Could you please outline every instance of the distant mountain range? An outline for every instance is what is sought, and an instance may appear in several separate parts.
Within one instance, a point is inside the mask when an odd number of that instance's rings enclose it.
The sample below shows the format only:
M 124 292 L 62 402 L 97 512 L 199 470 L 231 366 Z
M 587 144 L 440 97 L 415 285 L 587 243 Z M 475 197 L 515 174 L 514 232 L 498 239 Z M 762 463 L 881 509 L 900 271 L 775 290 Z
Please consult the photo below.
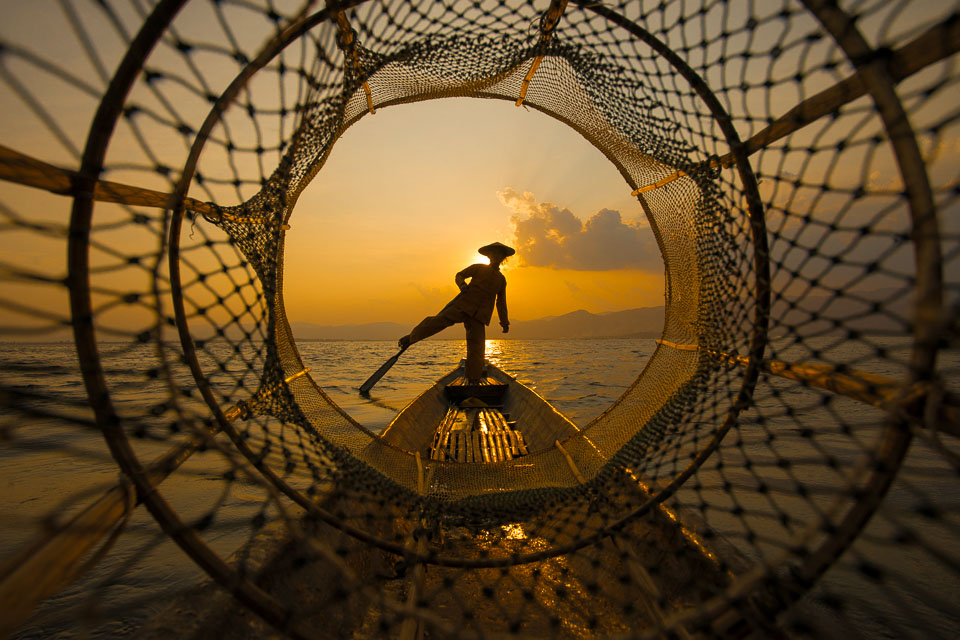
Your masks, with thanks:
M 495 314 L 487 333 L 488 338 L 505 339 L 575 339 L 637 337 L 657 337 L 662 333 L 664 313 L 664 306 L 660 306 L 597 314 L 581 310 L 558 316 L 553 316 L 527 321 L 516 321 L 511 324 L 509 334 L 501 334 Z M 363 324 L 330 326 L 304 322 L 291 322 L 292 330 L 298 340 L 395 340 L 409 332 L 413 325 L 384 322 Z M 463 339 L 463 328 L 455 325 L 434 337 L 440 339 Z
M 788 332 L 798 335 L 841 335 L 852 329 L 868 334 L 909 335 L 912 297 L 911 292 L 889 289 L 880 289 L 863 292 L 846 292 L 843 297 L 823 293 L 809 294 L 799 298 L 774 296 L 770 337 L 781 336 Z M 526 321 L 515 321 L 506 335 L 500 332 L 495 314 L 486 336 L 495 339 L 585 339 L 639 337 L 660 337 L 663 328 L 664 306 L 657 306 L 604 313 L 593 313 L 583 310 Z M 409 332 L 413 325 L 390 322 L 337 325 L 323 325 L 306 322 L 291 322 L 296 340 L 395 340 Z M 231 340 L 242 339 L 244 331 L 253 330 L 249 325 L 239 326 L 234 324 L 226 328 L 226 337 Z M 192 328 L 194 338 L 200 340 L 213 338 L 210 326 L 199 323 Z M 463 327 L 454 326 L 437 335 L 439 339 L 463 339 Z M 45 341 L 70 341 L 71 337 L 66 331 L 55 331 L 45 336 Z M 960 295 L 947 295 L 947 304 L 960 305 Z
M 823 293 L 807 295 L 802 298 L 774 298 L 772 312 L 771 337 L 781 336 L 788 332 L 803 335 L 843 334 L 852 329 L 868 334 L 908 335 L 911 296 L 904 292 L 887 289 L 852 293 L 839 297 Z M 497 339 L 582 339 L 644 337 L 658 337 L 662 334 L 664 319 L 664 306 L 659 306 L 596 314 L 583 310 L 533 320 L 513 322 L 507 335 L 500 333 L 495 314 L 486 337 Z M 395 340 L 409 332 L 413 325 L 385 322 L 331 326 L 302 322 L 292 322 L 292 328 L 297 340 Z M 455 325 L 434 337 L 440 339 L 463 339 L 463 328 Z

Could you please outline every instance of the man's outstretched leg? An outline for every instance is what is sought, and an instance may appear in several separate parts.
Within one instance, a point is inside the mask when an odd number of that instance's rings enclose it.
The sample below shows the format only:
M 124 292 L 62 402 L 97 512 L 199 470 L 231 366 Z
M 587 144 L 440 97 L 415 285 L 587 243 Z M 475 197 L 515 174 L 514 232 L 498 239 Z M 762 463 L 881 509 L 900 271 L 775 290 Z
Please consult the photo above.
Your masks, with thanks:
M 433 335 L 454 324 L 461 321 L 461 312 L 451 312 L 445 308 L 440 313 L 435 316 L 430 316 L 421 321 L 417 326 L 413 328 L 409 334 L 400 338 L 398 344 L 401 349 L 405 349 L 411 345 Z

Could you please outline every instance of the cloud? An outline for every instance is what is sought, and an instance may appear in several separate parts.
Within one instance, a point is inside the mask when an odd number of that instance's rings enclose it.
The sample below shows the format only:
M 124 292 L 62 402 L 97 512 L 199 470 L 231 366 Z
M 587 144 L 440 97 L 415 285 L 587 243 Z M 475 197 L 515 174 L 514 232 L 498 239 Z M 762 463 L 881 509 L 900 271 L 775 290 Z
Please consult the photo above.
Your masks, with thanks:
M 603 271 L 621 269 L 638 269 L 654 272 L 662 272 L 663 264 L 653 233 L 648 227 L 630 220 L 624 221 L 619 211 L 603 208 L 584 223 L 569 210 L 548 202 L 538 203 L 531 192 L 520 193 L 510 187 L 497 192 L 502 203 L 514 211 L 511 221 L 514 227 L 514 242 L 522 265 L 579 270 Z

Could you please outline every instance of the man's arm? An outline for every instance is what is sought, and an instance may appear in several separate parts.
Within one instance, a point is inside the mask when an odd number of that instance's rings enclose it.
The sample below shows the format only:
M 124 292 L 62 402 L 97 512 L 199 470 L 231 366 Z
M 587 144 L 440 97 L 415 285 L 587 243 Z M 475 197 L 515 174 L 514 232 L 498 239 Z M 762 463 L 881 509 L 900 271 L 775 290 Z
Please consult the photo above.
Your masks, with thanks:
M 506 298 L 506 282 L 496 296 L 496 307 L 500 323 L 503 333 L 508 333 L 509 329 L 509 323 Z
M 474 273 L 478 265 L 474 264 L 457 273 L 455 277 L 455 281 L 458 287 L 461 291 L 467 286 L 466 279 L 474 277 Z

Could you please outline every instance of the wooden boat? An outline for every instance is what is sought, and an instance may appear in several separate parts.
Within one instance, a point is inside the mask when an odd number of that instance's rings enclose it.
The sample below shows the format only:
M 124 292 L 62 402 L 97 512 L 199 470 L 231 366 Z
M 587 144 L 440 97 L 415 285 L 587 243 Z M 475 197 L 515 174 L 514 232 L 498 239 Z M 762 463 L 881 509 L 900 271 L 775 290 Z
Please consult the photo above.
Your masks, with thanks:
M 383 593 L 395 602 L 417 602 L 419 594 L 430 594 L 431 617 L 450 628 L 463 628 L 478 635 L 514 636 L 510 626 L 522 621 L 525 637 L 585 637 L 589 625 L 597 624 L 596 635 L 612 635 L 627 629 L 646 629 L 711 597 L 729 584 L 728 570 L 747 571 L 739 553 L 719 537 L 705 543 L 683 517 L 660 503 L 645 518 L 630 520 L 609 542 L 593 545 L 587 560 L 577 553 L 498 569 L 475 569 L 420 564 L 395 579 L 383 579 L 398 566 L 395 556 L 346 537 L 318 520 L 304 523 L 308 537 L 272 540 L 266 531 L 237 557 L 264 558 L 256 578 L 305 614 L 302 627 L 319 636 L 424 638 L 422 623 L 411 617 L 398 623 L 394 613 L 363 597 L 352 597 L 348 607 L 335 594 L 341 569 L 313 551 L 316 540 L 351 560 L 350 570 L 364 583 L 379 581 Z M 467 384 L 462 362 L 403 409 L 373 444 L 382 440 L 431 460 L 427 477 L 448 474 L 468 478 L 475 485 L 503 471 L 496 463 L 553 450 L 575 465 L 558 444 L 581 430 L 538 394 L 492 364 L 487 364 L 480 384 Z M 494 544 L 502 551 L 548 549 L 562 532 L 555 523 L 509 521 L 510 536 L 450 525 L 433 530 L 443 532 L 434 539 L 416 533 L 429 527 L 419 516 L 386 507 L 364 527 L 382 540 L 401 540 L 421 556 L 439 539 L 444 553 L 467 558 L 489 555 Z M 179 598 L 141 634 L 156 640 L 172 637 L 166 630 L 175 629 L 177 636 L 203 637 L 218 632 L 231 638 L 254 639 L 275 633 L 266 623 L 250 614 L 212 583 Z M 350 490 L 324 504 L 328 512 L 352 511 Z M 573 605 L 557 609 L 552 605 L 561 589 Z M 597 576 L 617 574 L 631 579 L 597 583 Z M 544 455 L 536 455 L 541 460 L 520 461 L 518 466 L 542 465 Z M 652 579 L 646 567 L 666 567 Z M 460 617 L 467 608 L 472 614 L 467 622 Z M 722 564 L 714 549 L 724 551 Z M 644 493 L 650 489 L 634 480 Z
M 468 384 L 461 361 L 460 366 L 444 376 L 399 413 L 381 435 L 381 440 L 432 460 L 467 463 L 485 463 L 506 461 L 556 446 L 556 442 L 580 432 L 573 423 L 535 392 L 492 364 L 486 363 L 483 377 L 478 384 Z

